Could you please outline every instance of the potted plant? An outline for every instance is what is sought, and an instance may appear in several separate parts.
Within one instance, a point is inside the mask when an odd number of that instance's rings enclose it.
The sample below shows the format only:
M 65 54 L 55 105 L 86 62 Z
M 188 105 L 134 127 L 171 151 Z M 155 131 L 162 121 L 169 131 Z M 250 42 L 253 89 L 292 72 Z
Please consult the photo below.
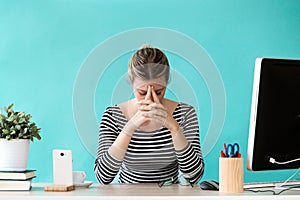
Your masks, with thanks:
M 35 123 L 30 121 L 31 115 L 24 112 L 15 112 L 13 109 L 13 104 L 10 105 L 1 109 L 5 111 L 5 113 L 0 112 L 0 171 L 25 171 L 27 166 L 28 158 L 29 147 L 30 141 L 34 141 L 34 137 L 40 141 L 41 137 L 39 133 L 41 129 L 37 127 Z

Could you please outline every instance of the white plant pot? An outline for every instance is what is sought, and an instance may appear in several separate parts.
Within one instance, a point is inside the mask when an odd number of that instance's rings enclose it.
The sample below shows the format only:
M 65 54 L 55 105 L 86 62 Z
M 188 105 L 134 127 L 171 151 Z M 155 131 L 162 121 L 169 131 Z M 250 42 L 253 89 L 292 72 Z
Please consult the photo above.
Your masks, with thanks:
M 30 140 L 28 139 L 14 139 L 12 140 L 0 139 L 0 171 L 25 171 L 27 167 L 28 157 L 29 148 Z

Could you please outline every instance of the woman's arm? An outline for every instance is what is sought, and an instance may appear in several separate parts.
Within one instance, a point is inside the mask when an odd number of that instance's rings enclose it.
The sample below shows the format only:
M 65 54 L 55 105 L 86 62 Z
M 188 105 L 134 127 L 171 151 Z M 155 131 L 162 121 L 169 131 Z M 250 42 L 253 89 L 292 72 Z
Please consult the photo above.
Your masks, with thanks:
M 126 153 L 129 144 L 131 140 L 131 137 L 135 130 L 142 124 L 148 120 L 143 116 L 143 111 L 138 111 L 127 123 L 121 132 L 118 129 L 116 122 L 112 113 L 113 108 L 109 107 L 104 113 L 100 125 L 99 137 L 97 155 L 94 168 L 95 173 L 97 178 L 100 183 L 107 184 L 111 183 L 117 174 L 119 170 Z
M 122 160 L 115 157 L 111 155 L 108 151 L 118 136 L 118 130 L 117 125 L 111 111 L 114 109 L 110 107 L 105 110 L 105 111 L 102 117 L 100 125 L 99 136 L 98 144 L 97 155 L 95 162 L 94 169 L 96 177 L 100 183 L 104 184 L 108 184 L 114 179 L 118 172 L 122 162 Z
M 195 183 L 200 180 L 204 172 L 204 164 L 201 151 L 199 137 L 199 132 L 198 121 L 196 113 L 193 107 L 183 104 L 182 106 L 182 110 L 185 114 L 183 118 L 182 122 L 179 127 L 172 129 L 171 132 L 174 146 L 178 160 L 181 171 L 185 177 L 189 179 L 191 183 Z
M 186 104 L 182 104 L 181 114 L 184 115 L 180 124 L 169 114 L 165 115 L 163 114 L 164 110 L 158 109 L 153 113 L 154 119 L 159 120 L 163 122 L 164 126 L 170 130 L 174 146 L 177 156 L 181 172 L 182 172 L 184 176 L 190 180 L 190 182 L 194 183 L 198 182 L 201 178 L 203 174 L 204 170 L 204 164 L 202 156 L 200 147 L 200 143 L 198 121 L 196 113 L 193 107 Z M 156 94 L 152 88 L 152 95 L 153 99 L 156 104 L 161 105 L 161 104 Z M 151 113 L 151 108 L 158 107 L 154 104 L 150 109 L 149 113 Z

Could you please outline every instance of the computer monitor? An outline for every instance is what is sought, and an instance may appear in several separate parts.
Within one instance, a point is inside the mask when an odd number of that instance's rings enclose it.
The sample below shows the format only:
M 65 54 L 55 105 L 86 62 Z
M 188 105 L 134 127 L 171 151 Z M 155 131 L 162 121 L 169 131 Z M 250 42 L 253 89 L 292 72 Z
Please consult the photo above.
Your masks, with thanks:
M 300 155 L 300 60 L 269 58 L 257 58 L 255 64 L 251 111 L 248 142 L 247 169 L 254 171 L 288 169 L 295 169 L 300 167 L 300 163 L 299 159 Z

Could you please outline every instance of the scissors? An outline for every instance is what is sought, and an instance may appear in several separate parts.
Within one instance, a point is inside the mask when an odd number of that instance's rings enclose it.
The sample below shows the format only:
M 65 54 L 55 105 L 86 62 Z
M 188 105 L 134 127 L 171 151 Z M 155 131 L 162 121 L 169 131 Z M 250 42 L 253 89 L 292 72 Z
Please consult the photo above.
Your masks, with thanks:
M 226 156 L 229 157 L 238 157 L 240 148 L 238 143 L 233 143 L 235 144 L 228 144 L 226 148 Z

